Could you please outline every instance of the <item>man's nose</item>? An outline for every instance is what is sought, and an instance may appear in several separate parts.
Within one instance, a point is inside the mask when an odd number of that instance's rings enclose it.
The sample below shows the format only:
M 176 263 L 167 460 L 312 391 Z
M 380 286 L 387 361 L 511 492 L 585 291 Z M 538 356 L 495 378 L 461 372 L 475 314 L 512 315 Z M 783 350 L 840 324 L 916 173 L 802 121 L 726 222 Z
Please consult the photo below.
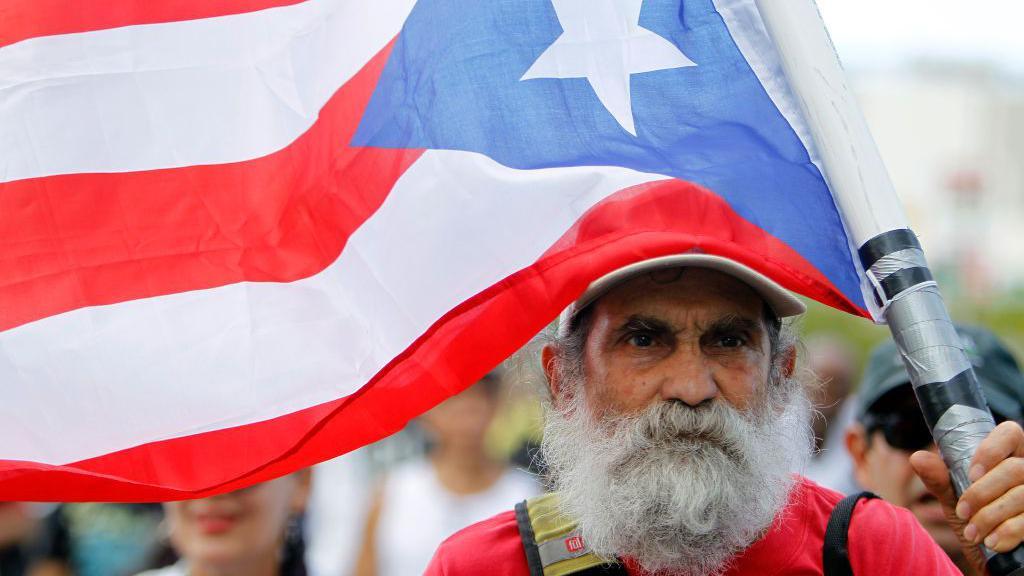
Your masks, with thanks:
M 707 362 L 700 350 L 699 346 L 679 346 L 667 360 L 665 373 L 662 375 L 661 396 L 663 400 L 678 400 L 694 407 L 719 395 L 719 389 L 714 377 L 712 368 Z

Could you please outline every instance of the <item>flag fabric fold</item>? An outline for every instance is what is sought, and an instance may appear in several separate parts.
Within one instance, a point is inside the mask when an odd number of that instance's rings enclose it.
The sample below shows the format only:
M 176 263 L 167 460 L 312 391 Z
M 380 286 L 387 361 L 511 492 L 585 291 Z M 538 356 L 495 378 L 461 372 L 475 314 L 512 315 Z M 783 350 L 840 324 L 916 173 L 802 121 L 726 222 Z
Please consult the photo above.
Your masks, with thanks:
M 869 315 L 848 239 L 753 3 L 737 0 L 526 0 L 500 3 L 445 0 L 258 2 L 117 2 L 123 10 L 102 15 L 58 14 L 46 3 L 12 2 L 0 22 L 0 388 L 0 499 L 158 501 L 230 490 L 319 462 L 395 432 L 420 413 L 472 383 L 544 327 L 596 277 L 639 259 L 687 251 L 726 255 L 759 270 L 794 291 L 854 314 Z

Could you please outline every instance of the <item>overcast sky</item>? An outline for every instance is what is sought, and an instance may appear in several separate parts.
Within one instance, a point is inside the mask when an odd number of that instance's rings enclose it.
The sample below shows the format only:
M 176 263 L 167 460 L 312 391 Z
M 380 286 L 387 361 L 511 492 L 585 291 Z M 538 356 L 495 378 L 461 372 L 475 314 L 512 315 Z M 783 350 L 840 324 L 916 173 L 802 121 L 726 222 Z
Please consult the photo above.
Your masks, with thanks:
M 917 58 L 948 59 L 991 62 L 1012 72 L 1024 74 L 1024 1 L 1018 0 L 816 0 L 842 60 L 847 68 L 894 65 Z

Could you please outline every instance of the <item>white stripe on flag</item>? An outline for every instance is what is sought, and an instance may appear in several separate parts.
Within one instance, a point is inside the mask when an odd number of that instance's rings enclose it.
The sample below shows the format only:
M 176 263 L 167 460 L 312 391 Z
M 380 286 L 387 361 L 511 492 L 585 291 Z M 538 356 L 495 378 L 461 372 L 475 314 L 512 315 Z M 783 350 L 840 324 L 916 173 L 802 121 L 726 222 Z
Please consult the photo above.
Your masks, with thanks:
M 822 170 L 822 166 L 816 146 L 797 100 L 785 76 L 777 50 L 764 25 L 754 0 L 713 0 L 716 9 L 722 17 L 736 45 L 771 99 L 780 112 L 794 130 L 808 152 L 812 161 Z
M 0 49 L 0 182 L 67 173 L 122 172 L 241 161 L 263 156 L 285 147 L 312 125 L 327 99 L 398 33 L 415 0 L 363 1 L 339 0 L 311 0 L 290 6 L 215 18 L 128 27 L 30 39 Z
M 378 212 L 353 235 L 337 261 L 313 277 L 291 283 L 247 283 L 73 311 L 0 333 L 0 380 L 6 389 L 0 408 L 0 459 L 18 459 L 55 464 L 67 463 L 148 442 L 261 421 L 352 394 L 450 309 L 510 274 L 535 262 L 590 206 L 620 189 L 665 177 L 618 168 L 558 168 L 530 171 L 513 170 L 474 153 L 429 150 L 406 172 Z

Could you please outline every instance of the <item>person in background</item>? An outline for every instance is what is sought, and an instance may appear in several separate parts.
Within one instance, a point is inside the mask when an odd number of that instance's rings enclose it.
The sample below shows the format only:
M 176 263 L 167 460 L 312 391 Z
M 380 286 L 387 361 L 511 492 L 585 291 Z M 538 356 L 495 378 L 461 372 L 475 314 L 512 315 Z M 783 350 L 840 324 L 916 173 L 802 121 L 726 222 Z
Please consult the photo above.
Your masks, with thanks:
M 822 417 L 812 420 L 816 450 L 821 450 L 826 442 L 830 426 L 838 417 L 853 387 L 856 374 L 856 362 L 849 344 L 838 336 L 831 334 L 820 334 L 807 340 L 805 347 L 808 366 L 819 380 L 821 385 L 810 391 L 811 400 Z
M 311 472 L 307 469 L 219 496 L 164 504 L 171 544 L 181 559 L 172 566 L 145 572 L 141 576 L 306 576 L 301 520 L 311 488 Z
M 369 500 L 372 492 L 372 465 L 369 448 L 362 448 L 312 467 L 313 487 L 305 515 L 304 532 L 305 536 L 307 569 L 311 576 L 346 576 L 351 568 L 352 560 L 358 553 Z
M 386 476 L 375 498 L 366 524 L 362 548 L 356 566 L 356 576 L 404 576 L 423 573 L 434 550 L 441 541 L 464 526 L 483 519 L 503 509 L 507 503 L 533 495 L 539 491 L 539 485 L 532 476 L 510 467 L 504 462 L 490 456 L 485 448 L 485 435 L 499 407 L 502 387 L 501 372 L 494 371 L 466 390 L 442 403 L 421 417 L 421 422 L 431 442 L 427 457 L 410 461 L 398 467 Z
M 29 508 L 28 504 L 17 502 L 0 502 L 0 576 L 21 576 L 25 568 L 26 556 L 26 546 L 36 527 L 38 520 Z
M 149 567 L 161 550 L 158 528 L 164 516 L 160 504 L 73 503 L 67 503 L 58 506 L 42 519 L 38 537 L 30 548 L 28 576 L 126 576 Z
M 865 488 L 894 504 L 908 508 L 936 541 L 965 574 L 978 574 L 964 556 L 960 540 L 947 523 L 948 514 L 915 474 L 910 462 L 911 453 L 923 449 L 936 450 L 929 430 L 917 404 L 908 375 L 894 343 L 890 340 L 872 351 L 857 398 L 857 421 L 846 431 L 846 445 L 854 463 L 856 479 Z M 994 334 L 986 329 L 966 326 L 956 326 L 997 424 L 1007 420 L 1021 422 L 1024 415 L 1024 378 L 1015 359 Z M 964 535 L 969 536 L 969 528 Z
M 811 399 L 820 415 L 812 420 L 815 445 L 815 452 L 803 473 L 808 478 L 821 485 L 845 494 L 857 493 L 859 489 L 854 479 L 852 463 L 844 445 L 846 427 L 853 422 L 855 411 L 854 403 L 850 397 L 856 377 L 856 361 L 849 343 L 836 334 L 825 333 L 808 339 L 805 346 L 808 366 L 815 378 L 809 391 Z
M 363 533 L 380 474 L 412 458 L 421 458 L 425 451 L 426 437 L 416 422 L 388 437 L 313 467 L 313 488 L 305 515 L 306 559 L 309 576 L 349 576 L 363 543 Z

